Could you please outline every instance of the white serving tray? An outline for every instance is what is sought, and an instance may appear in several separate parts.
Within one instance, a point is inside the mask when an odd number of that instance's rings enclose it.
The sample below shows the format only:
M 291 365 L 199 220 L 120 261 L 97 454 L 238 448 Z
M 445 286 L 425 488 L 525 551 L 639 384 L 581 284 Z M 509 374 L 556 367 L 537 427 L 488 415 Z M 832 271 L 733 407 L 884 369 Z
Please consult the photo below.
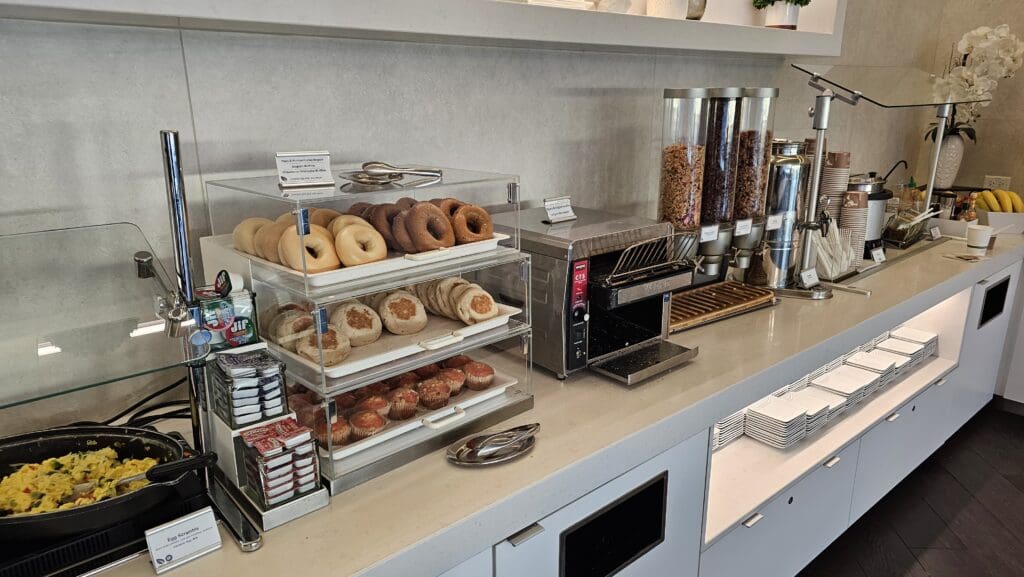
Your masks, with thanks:
M 446 406 L 432 411 L 421 406 L 417 407 L 417 414 L 408 420 L 400 421 L 392 421 L 379 433 L 368 438 L 334 449 L 330 455 L 333 460 L 337 461 L 379 445 L 411 431 L 423 428 L 442 429 L 464 418 L 468 408 L 505 394 L 508 388 L 517 384 L 519 380 L 496 370 L 493 383 L 487 390 L 475 391 L 466 388 Z M 318 451 L 321 456 L 326 458 L 328 453 L 324 448 L 318 445 Z
M 235 252 L 241 256 L 286 275 L 292 276 L 300 280 L 307 278 L 309 286 L 320 287 L 413 268 L 420 266 L 424 263 L 433 263 L 485 252 L 496 249 L 499 243 L 509 238 L 506 234 L 495 232 L 492 239 L 459 245 L 453 247 L 412 254 L 389 252 L 387 258 L 380 261 L 309 275 L 286 266 L 280 265 L 236 249 L 233 245 L 232 234 L 227 234 L 210 237 L 211 241 Z
M 521 313 L 521 309 L 498 303 L 499 316 L 471 325 L 466 325 L 460 321 L 436 316 L 428 313 L 429 321 L 426 327 L 418 333 L 407 335 L 395 335 L 384 331 L 382 335 L 376 342 L 360 347 L 353 347 L 350 355 L 340 364 L 323 369 L 324 376 L 333 379 L 350 375 L 409 356 L 428 350 L 436 350 L 457 344 L 467 337 L 508 324 L 511 317 Z M 288 362 L 299 363 L 317 372 L 322 370 L 317 362 L 281 347 L 275 343 L 269 341 L 269 346 L 273 351 L 286 358 Z

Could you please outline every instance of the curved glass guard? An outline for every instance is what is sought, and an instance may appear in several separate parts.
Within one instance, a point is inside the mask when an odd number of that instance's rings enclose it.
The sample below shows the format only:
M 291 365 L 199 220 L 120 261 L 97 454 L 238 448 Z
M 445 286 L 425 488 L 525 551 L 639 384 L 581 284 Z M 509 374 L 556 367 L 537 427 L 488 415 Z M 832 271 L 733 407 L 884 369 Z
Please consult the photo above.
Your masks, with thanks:
M 0 236 L 0 284 L 4 313 L 0 319 L 0 362 L 6 371 L 0 385 L 0 409 L 181 365 L 183 357 L 181 340 L 165 337 L 163 320 L 156 313 L 156 295 L 164 295 L 168 277 L 157 259 L 152 261 L 152 277 L 140 278 L 134 256 L 139 251 L 154 252 L 138 227 L 129 223 L 113 224 Z
M 919 107 L 980 102 L 988 100 L 975 97 L 962 97 L 942 78 L 919 69 L 898 67 L 866 67 L 793 64 L 794 69 L 812 76 L 819 76 L 821 82 L 846 92 L 859 92 L 863 99 L 881 107 L 888 108 Z

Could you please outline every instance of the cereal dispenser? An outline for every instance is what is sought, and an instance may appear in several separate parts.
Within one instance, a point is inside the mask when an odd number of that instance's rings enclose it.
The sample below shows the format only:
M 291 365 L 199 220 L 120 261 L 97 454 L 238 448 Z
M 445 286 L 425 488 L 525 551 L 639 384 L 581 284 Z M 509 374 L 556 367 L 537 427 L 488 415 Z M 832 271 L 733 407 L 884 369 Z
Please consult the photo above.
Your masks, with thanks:
M 740 88 L 708 88 L 704 107 L 707 119 L 703 187 L 701 198 L 700 241 L 698 252 L 703 256 L 703 268 L 706 275 L 717 276 L 723 273 L 723 264 L 727 265 L 734 232 L 734 205 L 736 196 L 739 137 L 739 110 L 744 91 Z
M 777 88 L 744 88 L 739 113 L 739 131 L 737 149 L 734 219 L 736 223 L 732 237 L 733 257 L 732 265 L 743 270 L 749 267 L 751 257 L 761 244 L 764 234 L 769 170 L 772 152 L 771 148 L 774 113 L 774 102 L 780 92 Z
M 660 220 L 671 223 L 676 230 L 696 232 L 701 223 L 701 197 L 704 173 L 706 128 L 704 104 L 708 90 L 699 88 L 687 89 L 665 89 L 664 94 L 663 148 L 661 159 L 660 204 Z

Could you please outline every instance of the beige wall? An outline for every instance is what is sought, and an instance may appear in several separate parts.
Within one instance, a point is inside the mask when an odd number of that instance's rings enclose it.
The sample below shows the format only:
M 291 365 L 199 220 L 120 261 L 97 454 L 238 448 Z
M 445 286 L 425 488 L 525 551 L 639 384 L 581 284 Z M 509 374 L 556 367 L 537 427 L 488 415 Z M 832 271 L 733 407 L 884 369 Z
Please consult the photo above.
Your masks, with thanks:
M 580 205 L 655 216 L 661 133 L 661 91 L 666 87 L 729 85 L 780 85 L 776 134 L 802 137 L 810 132 L 806 110 L 815 93 L 778 57 L 708 55 L 662 56 L 455 46 L 11 20 L 0 20 L 0 176 L 0 234 L 117 221 L 137 222 L 164 260 L 171 255 L 157 131 L 168 128 L 180 130 L 195 238 L 210 231 L 201 182 L 232 172 L 271 168 L 274 151 L 327 148 L 337 160 L 395 159 L 520 174 L 527 199 L 570 193 Z M 877 66 L 923 65 L 935 55 L 933 30 L 942 14 L 935 0 L 853 0 L 849 4 L 841 63 Z M 885 112 L 863 104 L 855 108 L 837 104 L 829 137 L 833 148 L 853 150 L 856 170 L 883 170 L 899 158 L 916 158 L 923 123 L 910 113 Z M 21 407 L 0 415 L 4 422 L 35 426 L 67 420 L 68 409 L 100 417 L 174 375 L 133 385 L 111 384 L 101 396 L 92 391 L 48 403 L 44 408 Z
M 1024 190 L 1024 70 L 1014 78 L 1001 81 L 990 106 L 982 110 L 982 118 L 977 122 L 978 145 L 967 144 L 964 160 L 957 183 L 965 185 L 982 186 L 985 175 L 1012 176 L 1012 190 Z M 933 72 L 941 72 L 949 55 L 951 46 L 966 32 L 982 25 L 993 27 L 1006 23 L 1018 37 L 1024 39 L 1024 5 L 1018 0 L 976 0 L 969 2 L 946 2 L 935 38 L 937 48 L 931 63 Z

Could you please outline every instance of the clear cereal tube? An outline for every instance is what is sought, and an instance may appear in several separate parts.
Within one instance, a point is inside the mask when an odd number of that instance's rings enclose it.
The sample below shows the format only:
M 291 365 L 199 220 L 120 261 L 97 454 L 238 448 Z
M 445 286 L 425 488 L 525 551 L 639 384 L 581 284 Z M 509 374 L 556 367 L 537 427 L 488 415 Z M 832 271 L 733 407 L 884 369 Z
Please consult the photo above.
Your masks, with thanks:
M 744 88 L 740 109 L 736 188 L 736 198 L 734 212 L 735 220 L 751 219 L 759 223 L 765 215 L 769 168 L 774 118 L 774 102 L 780 92 L 777 88 Z
M 699 89 L 666 89 L 664 93 L 663 146 L 661 159 L 660 202 L 660 220 L 670 222 L 678 230 L 688 229 L 693 230 L 700 226 L 701 204 L 705 157 L 706 124 L 704 106 L 707 90 Z

